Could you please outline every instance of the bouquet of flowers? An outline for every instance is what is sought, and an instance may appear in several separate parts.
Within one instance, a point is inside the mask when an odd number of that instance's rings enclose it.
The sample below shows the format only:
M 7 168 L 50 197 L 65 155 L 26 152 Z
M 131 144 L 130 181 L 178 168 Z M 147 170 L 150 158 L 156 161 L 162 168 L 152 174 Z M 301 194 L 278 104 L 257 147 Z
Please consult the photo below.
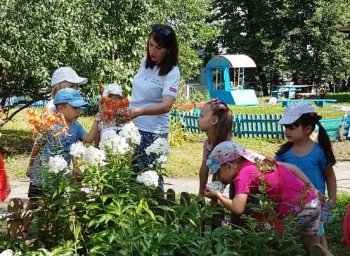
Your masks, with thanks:
M 108 97 L 102 97 L 102 98 L 100 103 L 103 116 L 105 120 L 107 120 L 114 121 L 114 120 L 118 121 L 118 119 L 123 119 L 126 115 L 128 110 L 129 102 L 128 97 L 124 96 L 119 99 L 112 99 Z

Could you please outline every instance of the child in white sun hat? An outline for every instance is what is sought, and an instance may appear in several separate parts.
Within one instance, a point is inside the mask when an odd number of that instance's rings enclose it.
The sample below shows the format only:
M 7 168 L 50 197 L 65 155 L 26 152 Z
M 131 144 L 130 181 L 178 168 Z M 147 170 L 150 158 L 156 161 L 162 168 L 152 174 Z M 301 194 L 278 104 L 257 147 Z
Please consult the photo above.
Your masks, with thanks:
M 122 99 L 123 95 L 123 91 L 121 86 L 119 84 L 115 83 L 110 83 L 112 84 L 107 84 L 103 90 L 102 95 L 102 97 L 108 97 L 110 96 L 115 98 L 116 99 Z
M 337 190 L 336 177 L 333 168 L 336 162 L 329 137 L 326 131 L 319 121 L 322 117 L 317 114 L 312 106 L 308 103 L 301 102 L 290 106 L 286 109 L 279 123 L 283 125 L 285 129 L 284 133 L 287 140 L 286 144 L 281 145 L 276 153 L 275 160 L 293 164 L 299 167 L 309 179 L 314 186 L 324 195 L 327 189 L 328 199 L 324 201 L 320 228 L 319 233 L 322 245 L 328 249 L 323 223 L 329 222 L 331 218 L 331 210 L 334 206 L 336 199 Z M 316 125 L 318 126 L 318 142 L 313 141 L 310 136 L 315 129 Z
M 102 95 L 99 106 L 100 110 L 103 115 L 103 119 L 99 123 L 98 127 L 99 131 L 94 141 L 97 148 L 100 142 L 106 131 L 113 130 L 117 132 L 121 130 L 123 124 L 117 122 L 117 117 L 116 115 L 124 109 L 126 112 L 126 106 L 128 103 L 127 99 L 123 97 L 123 92 L 122 88 L 119 84 L 115 83 L 111 83 L 106 85 L 103 90 Z
M 79 85 L 83 85 L 87 83 L 89 79 L 82 77 L 81 77 L 70 67 L 61 67 L 57 69 L 56 69 L 53 74 L 51 80 L 51 100 L 47 103 L 46 107 L 49 112 L 51 113 L 56 112 L 56 109 L 53 103 L 53 100 L 60 89 L 68 88 L 72 88 L 76 90 L 77 90 L 79 89 Z
M 270 158 L 261 159 L 258 154 L 244 148 L 232 141 L 226 141 L 217 145 L 211 153 L 207 161 L 207 166 L 212 174 L 217 174 L 217 178 L 224 184 L 234 183 L 235 190 L 235 194 L 233 199 L 226 198 L 220 191 L 208 188 L 204 191 L 204 195 L 212 199 L 217 199 L 228 209 L 233 213 L 237 215 L 242 214 L 245 208 L 249 194 L 255 194 L 264 193 L 272 201 L 276 203 L 275 211 L 279 214 L 277 218 L 282 219 L 288 216 L 292 212 L 297 213 L 298 221 L 296 227 L 302 238 L 305 249 L 310 253 L 311 249 L 314 244 L 320 245 L 318 234 L 321 209 L 321 205 L 315 190 L 306 177 L 299 169 L 292 165 L 277 162 Z M 260 191 L 260 187 L 266 187 L 265 192 Z

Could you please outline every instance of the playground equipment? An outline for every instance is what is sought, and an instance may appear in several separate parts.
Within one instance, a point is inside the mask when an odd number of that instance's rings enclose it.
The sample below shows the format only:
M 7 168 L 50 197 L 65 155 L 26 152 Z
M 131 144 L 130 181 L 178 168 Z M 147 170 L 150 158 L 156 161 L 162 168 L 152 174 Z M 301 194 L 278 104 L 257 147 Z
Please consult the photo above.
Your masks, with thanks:
M 243 105 L 259 105 L 254 89 L 245 89 L 245 68 L 252 68 L 257 67 L 255 63 L 249 56 L 241 54 L 236 55 L 218 55 L 209 60 L 205 68 L 206 76 L 206 81 L 209 93 L 211 98 L 218 98 L 228 104 Z

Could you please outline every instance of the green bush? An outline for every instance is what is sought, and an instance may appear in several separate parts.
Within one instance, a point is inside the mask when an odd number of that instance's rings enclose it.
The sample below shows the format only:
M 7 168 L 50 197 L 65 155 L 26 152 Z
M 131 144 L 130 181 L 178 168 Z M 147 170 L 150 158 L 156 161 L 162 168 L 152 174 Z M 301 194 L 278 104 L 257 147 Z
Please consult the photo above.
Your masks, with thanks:
M 104 165 L 92 165 L 91 162 L 84 163 L 83 185 L 85 192 L 81 191 L 79 186 L 67 179 L 64 173 L 60 172 L 58 174 L 50 173 L 49 185 L 54 181 L 58 186 L 47 186 L 42 197 L 44 204 L 43 208 L 39 210 L 36 221 L 38 225 L 32 225 L 30 230 L 38 239 L 33 248 L 28 248 L 23 241 L 8 241 L 3 233 L 0 242 L 0 250 L 10 247 L 27 255 L 202 255 L 295 255 L 296 251 L 302 251 L 297 233 L 292 229 L 293 219 L 287 222 L 282 235 L 274 230 L 267 230 L 263 228 L 263 224 L 248 217 L 245 226 L 241 227 L 229 225 L 209 226 L 206 221 L 211 218 L 217 218 L 220 210 L 199 204 L 199 198 L 192 195 L 190 204 L 174 204 L 168 201 L 164 204 L 159 198 L 163 197 L 162 193 L 136 182 L 135 175 L 131 170 L 132 162 L 132 152 L 123 155 L 108 153 L 108 162 Z
M 326 98 L 336 99 L 338 103 L 345 103 L 350 104 L 350 92 L 343 92 L 341 93 L 328 93 L 326 96 Z

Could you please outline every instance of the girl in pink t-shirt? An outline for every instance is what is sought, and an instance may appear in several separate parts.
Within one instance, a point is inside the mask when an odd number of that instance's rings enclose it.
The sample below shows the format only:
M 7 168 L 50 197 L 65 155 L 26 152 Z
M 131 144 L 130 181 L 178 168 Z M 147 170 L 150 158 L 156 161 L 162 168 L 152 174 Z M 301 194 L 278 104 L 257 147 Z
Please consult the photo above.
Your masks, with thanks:
M 278 163 L 271 159 L 266 158 L 262 160 L 258 158 L 256 153 L 243 148 L 233 141 L 226 141 L 217 145 L 212 151 L 206 163 L 211 173 L 216 174 L 218 179 L 224 184 L 234 183 L 235 189 L 235 195 L 233 199 L 226 198 L 220 191 L 207 188 L 204 192 L 205 197 L 219 200 L 223 205 L 233 213 L 238 215 L 242 214 L 245 208 L 249 194 L 254 194 L 261 193 L 259 187 L 266 186 L 266 194 L 269 199 L 277 204 L 276 211 L 281 219 L 285 217 L 290 213 L 294 211 L 297 215 L 299 220 L 297 226 L 302 237 L 305 248 L 309 254 L 313 245 L 320 247 L 320 239 L 318 236 L 318 232 L 320 221 L 321 205 L 316 191 L 304 174 L 296 167 L 292 165 L 283 163 Z

